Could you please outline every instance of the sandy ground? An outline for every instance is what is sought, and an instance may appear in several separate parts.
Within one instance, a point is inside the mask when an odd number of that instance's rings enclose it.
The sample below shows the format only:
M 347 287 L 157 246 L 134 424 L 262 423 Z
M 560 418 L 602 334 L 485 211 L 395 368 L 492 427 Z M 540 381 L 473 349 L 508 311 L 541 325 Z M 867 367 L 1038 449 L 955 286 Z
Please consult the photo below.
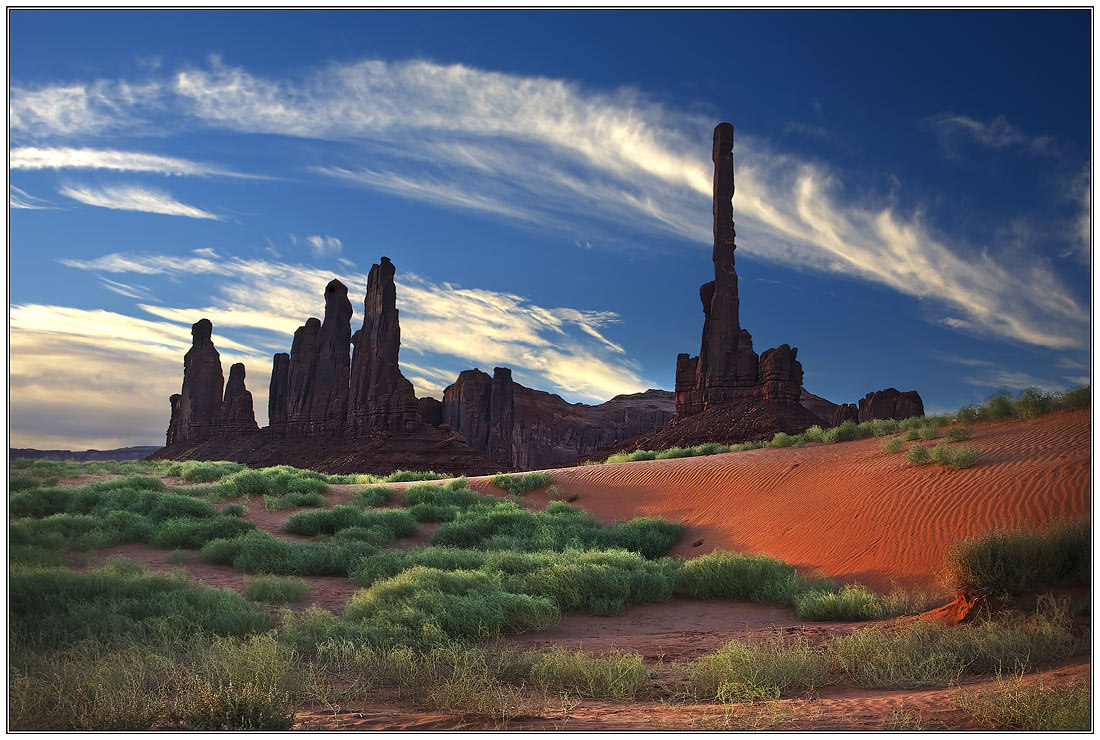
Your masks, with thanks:
M 685 523 L 687 529 L 672 553 L 691 558 L 720 548 L 768 554 L 813 572 L 887 591 L 895 584 L 937 591 L 944 553 L 953 541 L 1003 525 L 1041 524 L 1059 516 L 1090 513 L 1090 423 L 1088 413 L 1062 412 L 1031 421 L 979 424 L 968 443 L 983 451 L 976 467 L 960 471 L 937 465 L 909 468 L 903 454 L 885 454 L 878 439 L 670 460 L 579 467 L 552 471 L 554 482 L 581 507 L 608 523 L 647 514 Z M 569 701 L 509 720 L 508 729 L 624 730 L 637 729 L 883 729 L 903 723 L 928 728 L 974 728 L 950 698 L 959 690 L 879 691 L 827 685 L 808 696 L 734 709 L 656 699 L 633 702 Z M 666 604 L 631 606 L 614 619 L 569 613 L 545 631 L 504 638 L 507 648 L 525 650 L 558 646 L 600 652 L 617 649 L 640 652 L 659 677 L 664 665 L 690 660 L 731 640 L 782 634 L 819 644 L 867 623 L 816 623 L 799 621 L 792 609 L 740 602 L 704 602 L 676 599 Z M 341 709 L 301 707 L 299 728 L 396 730 L 473 729 L 494 726 L 489 722 L 422 712 L 381 691 Z M 157 571 L 184 570 L 193 580 L 242 592 L 247 576 L 228 567 L 202 564 L 193 551 L 170 552 L 140 543 L 99 550 L 82 568 L 121 553 Z M 342 578 L 315 577 L 305 600 L 291 606 L 296 612 L 315 605 L 339 613 L 360 586 Z M 246 516 L 263 529 L 290 540 L 308 540 L 281 531 L 282 523 L 297 510 L 266 511 L 259 497 L 248 503 Z M 1088 649 L 1045 671 L 1054 682 L 1090 674 Z M 400 548 L 428 544 L 435 525 L 422 525 L 419 534 L 393 543 Z M 328 505 L 346 503 L 357 486 L 335 486 Z M 484 478 L 470 478 L 471 487 L 486 493 L 503 494 Z M 547 505 L 545 490 L 525 497 L 535 509 Z M 992 677 L 965 683 L 964 688 L 989 688 Z

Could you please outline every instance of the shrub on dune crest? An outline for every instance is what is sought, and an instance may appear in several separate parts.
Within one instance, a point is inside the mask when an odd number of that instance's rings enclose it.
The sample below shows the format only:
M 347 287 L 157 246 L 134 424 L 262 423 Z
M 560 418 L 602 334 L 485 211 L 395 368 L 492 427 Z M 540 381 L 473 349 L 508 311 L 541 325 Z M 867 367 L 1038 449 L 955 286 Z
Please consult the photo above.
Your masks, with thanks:
M 519 474 L 507 474 L 499 473 L 490 478 L 490 483 L 514 495 L 522 495 L 534 490 L 548 486 L 552 483 L 551 473 L 544 471 L 537 471 Z

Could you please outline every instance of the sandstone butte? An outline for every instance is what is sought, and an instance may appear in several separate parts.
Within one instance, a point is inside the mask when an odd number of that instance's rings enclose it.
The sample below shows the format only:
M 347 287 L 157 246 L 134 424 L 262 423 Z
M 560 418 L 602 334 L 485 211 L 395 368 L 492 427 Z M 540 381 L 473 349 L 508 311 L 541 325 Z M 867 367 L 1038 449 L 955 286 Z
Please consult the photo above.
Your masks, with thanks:
M 418 398 L 399 368 L 400 332 L 393 264 L 386 256 L 369 271 L 361 328 L 351 333 L 352 307 L 346 286 L 334 279 L 324 289 L 324 319 L 310 318 L 295 332 L 289 352 L 274 355 L 269 388 L 268 427 L 258 428 L 243 365 L 234 364 L 225 383 L 209 320 L 201 319 L 192 327 L 193 345 L 185 356 L 182 392 L 173 396 L 165 447 L 153 456 L 178 459 L 231 459 L 253 465 L 290 464 L 332 472 L 387 472 L 401 467 L 474 474 L 504 469 L 533 469 L 564 465 L 617 450 L 767 438 L 780 431 L 796 434 L 815 424 L 827 426 L 873 418 L 900 418 L 924 414 L 920 395 L 891 388 L 867 394 L 858 404 L 835 404 L 802 389 L 803 371 L 795 349 L 785 344 L 756 355 L 750 333 L 740 326 L 733 215 L 733 126 L 724 122 L 714 129 L 713 247 L 714 279 L 700 287 L 704 316 L 700 354 L 676 357 L 675 392 L 653 390 L 616 397 L 600 405 L 570 404 L 559 396 L 515 383 L 510 368 L 495 367 L 492 376 L 476 368 L 462 372 L 440 399 Z

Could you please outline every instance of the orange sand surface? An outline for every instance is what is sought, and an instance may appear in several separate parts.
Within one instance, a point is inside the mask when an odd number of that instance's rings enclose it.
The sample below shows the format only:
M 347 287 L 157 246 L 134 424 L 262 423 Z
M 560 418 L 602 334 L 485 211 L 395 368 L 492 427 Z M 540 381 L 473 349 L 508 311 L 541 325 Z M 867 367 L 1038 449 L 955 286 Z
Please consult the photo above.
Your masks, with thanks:
M 1060 412 L 1033 420 L 978 424 L 971 439 L 959 444 L 978 446 L 982 455 L 974 468 L 959 470 L 938 464 L 910 468 L 903 453 L 885 454 L 878 438 L 799 448 L 764 449 L 702 457 L 576 467 L 552 471 L 554 481 L 565 494 L 579 494 L 575 503 L 607 523 L 639 516 L 656 516 L 686 524 L 685 532 L 671 554 L 693 557 L 718 549 L 765 553 L 810 571 L 819 570 L 842 581 L 859 581 L 874 589 L 889 590 L 893 581 L 906 587 L 935 588 L 946 550 L 951 542 L 1001 526 L 1044 523 L 1060 516 L 1087 515 L 1090 511 L 1090 419 L 1087 412 Z M 470 479 L 479 490 L 499 492 L 484 479 Z

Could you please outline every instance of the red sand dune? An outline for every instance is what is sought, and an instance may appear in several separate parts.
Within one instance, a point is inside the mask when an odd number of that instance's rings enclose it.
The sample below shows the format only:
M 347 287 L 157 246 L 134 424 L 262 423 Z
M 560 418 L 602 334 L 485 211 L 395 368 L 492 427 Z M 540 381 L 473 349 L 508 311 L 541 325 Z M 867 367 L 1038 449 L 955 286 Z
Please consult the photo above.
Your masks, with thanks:
M 909 468 L 904 454 L 885 454 L 878 439 L 797 448 L 765 449 L 703 457 L 578 467 L 552 471 L 554 480 L 565 494 L 580 494 L 574 503 L 607 522 L 651 514 L 688 525 L 673 553 L 693 557 L 719 548 L 772 555 L 809 571 L 818 570 L 844 581 L 857 581 L 887 591 L 893 582 L 909 587 L 934 588 L 950 543 L 1000 526 L 1043 523 L 1060 516 L 1088 515 L 1090 508 L 1090 416 L 1083 412 L 1060 412 L 1033 420 L 977 424 L 967 444 L 982 450 L 977 466 L 963 471 L 936 464 Z M 499 492 L 482 478 L 470 482 L 483 491 Z

